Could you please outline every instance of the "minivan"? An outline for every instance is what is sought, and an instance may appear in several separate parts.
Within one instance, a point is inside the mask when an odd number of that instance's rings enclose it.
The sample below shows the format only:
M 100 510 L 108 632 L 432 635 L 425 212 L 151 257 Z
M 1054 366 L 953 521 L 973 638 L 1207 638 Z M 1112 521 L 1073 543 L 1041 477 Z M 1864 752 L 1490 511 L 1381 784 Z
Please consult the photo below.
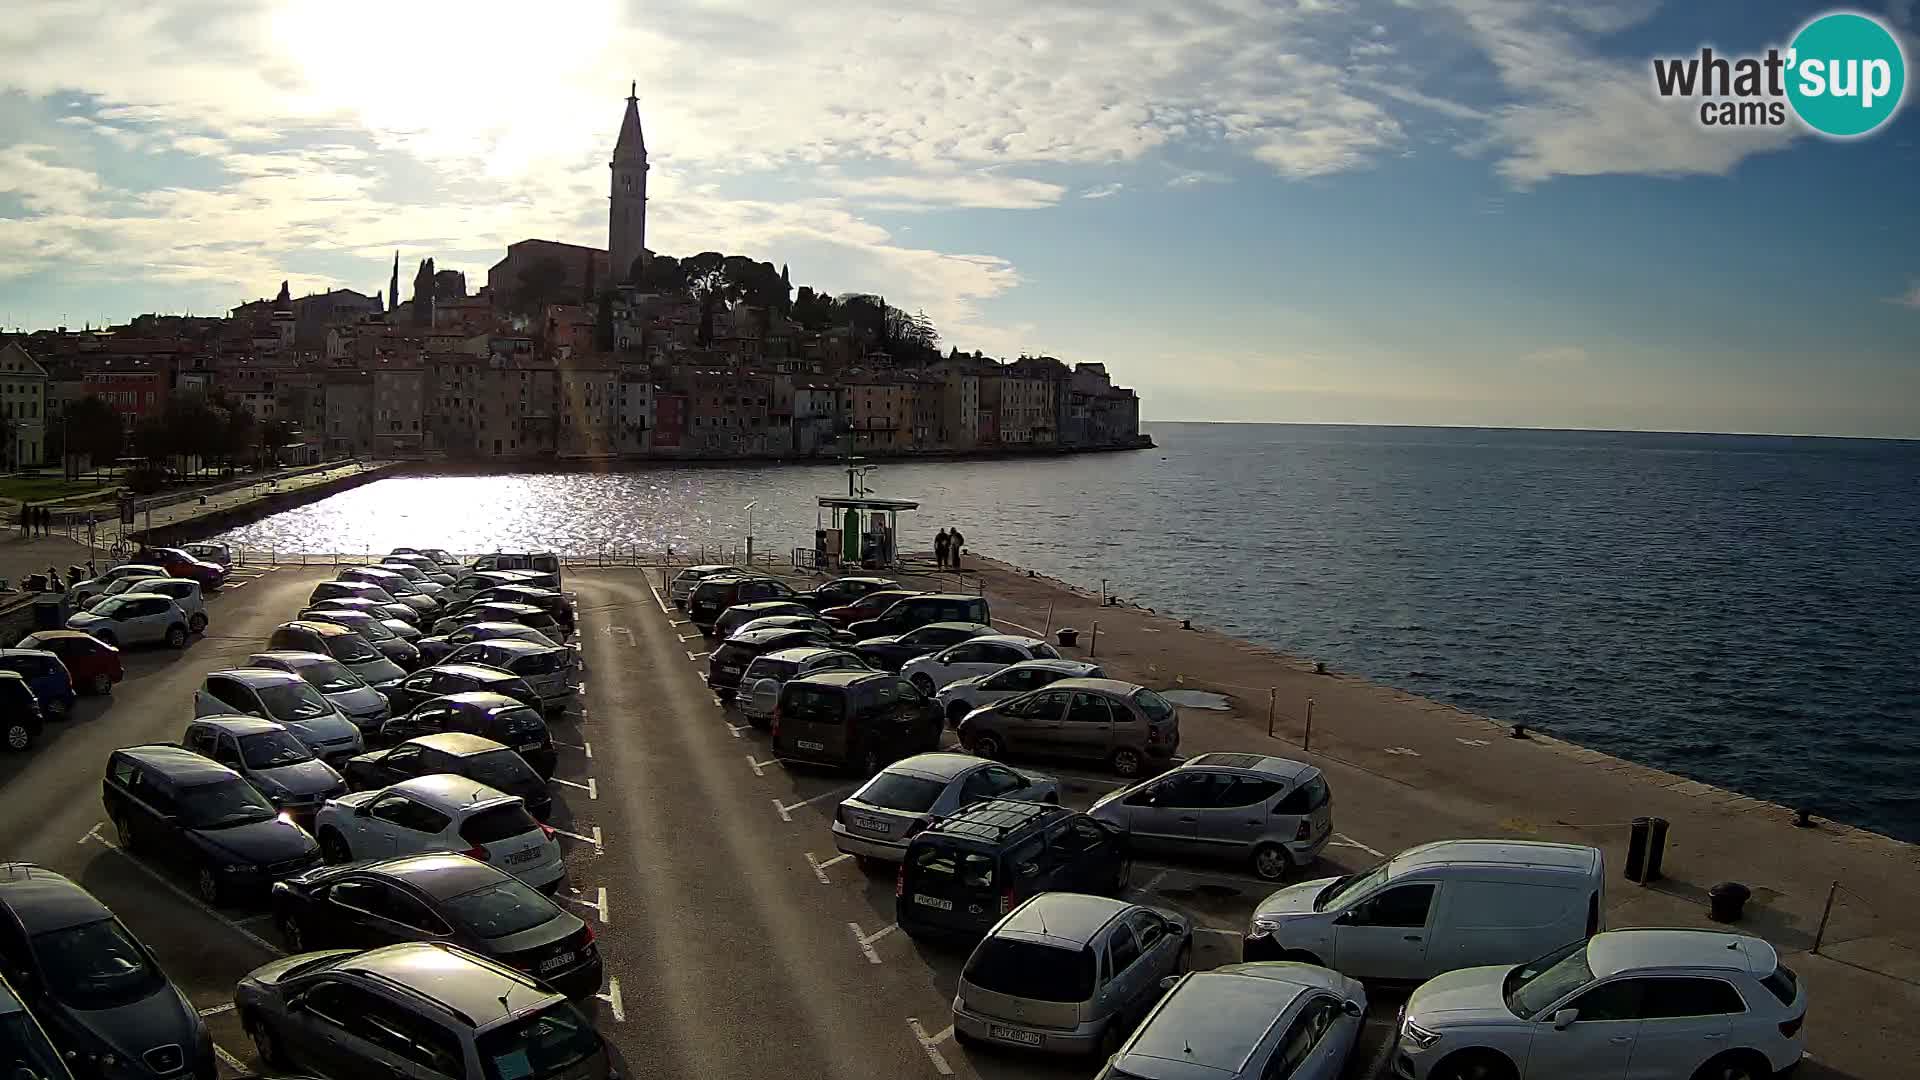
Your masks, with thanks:
M 565 595 L 553 589 L 527 584 L 498 585 L 481 591 L 467 601 L 467 605 L 492 602 L 518 603 L 540 608 L 553 618 L 561 627 L 570 632 L 575 625 L 575 614 Z
M 715 623 L 723 612 L 734 605 L 767 600 L 793 600 L 796 594 L 786 583 L 772 577 L 719 575 L 700 582 L 690 593 L 686 608 L 691 622 L 704 634 L 712 634 Z
M 1053 804 L 989 798 L 972 804 L 917 833 L 909 842 L 895 879 L 896 923 L 911 937 L 945 936 L 978 937 L 1027 898 L 1043 892 L 1060 891 L 1117 896 L 1125 887 L 1128 865 L 1125 836 L 1085 815 Z
M 1320 769 L 1297 761 L 1251 753 L 1211 753 L 1197 756 L 1161 775 L 1102 797 L 1088 810 L 1091 815 L 1127 832 L 1134 852 L 1245 862 L 1262 880 L 1278 881 L 1292 869 L 1312 864 L 1332 836 L 1331 792 Z
M 368 686 L 381 691 L 405 677 L 406 671 L 355 631 L 331 622 L 295 620 L 278 625 L 269 638 L 266 650 L 315 653 L 332 658 L 348 668 Z
M 863 775 L 872 775 L 897 759 L 938 749 L 944 728 L 937 705 L 904 680 L 885 672 L 844 670 L 817 673 L 789 681 L 783 687 L 770 725 L 776 757 L 859 769 Z
M 900 598 L 875 618 L 850 623 L 848 630 L 858 642 L 877 636 L 903 634 L 927 624 L 937 622 L 964 622 L 991 625 L 990 608 L 984 595 L 927 593 Z
M 1521 963 L 1600 932 L 1605 903 L 1603 854 L 1594 847 L 1533 841 L 1468 839 L 1436 842 L 1411 848 L 1368 870 L 1343 877 L 1306 882 L 1275 891 L 1258 905 L 1243 943 L 1244 959 L 1285 959 L 1320 964 L 1359 979 L 1413 983 L 1464 967 Z
M 1149 761 L 1169 761 L 1179 748 L 1178 710 L 1158 693 L 1136 684 L 1102 678 L 1078 678 L 1059 680 L 1042 689 L 984 706 L 967 714 L 955 727 L 963 746 L 982 757 L 1025 756 L 1086 759 L 1105 762 L 1114 773 L 1128 778 L 1141 775 Z

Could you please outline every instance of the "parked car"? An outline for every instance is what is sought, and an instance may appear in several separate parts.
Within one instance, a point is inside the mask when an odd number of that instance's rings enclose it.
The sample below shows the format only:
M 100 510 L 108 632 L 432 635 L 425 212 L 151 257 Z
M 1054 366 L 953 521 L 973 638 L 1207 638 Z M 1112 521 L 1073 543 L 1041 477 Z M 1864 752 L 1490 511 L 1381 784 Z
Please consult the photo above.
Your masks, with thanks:
M 43 731 L 45 718 L 43 709 L 24 677 L 13 671 L 0 671 L 0 730 L 8 750 L 18 752 L 27 750 Z
M 936 706 L 903 680 L 884 672 L 847 670 L 823 672 L 788 681 L 783 687 L 771 728 L 775 754 L 784 758 L 852 769 L 869 776 L 901 758 L 938 749 L 943 732 Z
M 1463 967 L 1518 963 L 1601 931 L 1604 908 L 1604 857 L 1598 849 L 1586 846 L 1517 840 L 1452 840 L 1417 846 L 1361 873 L 1297 884 L 1272 893 L 1256 906 L 1243 947 L 1244 959 L 1284 959 L 1321 964 L 1359 979 L 1416 982 Z
M 1063 679 L 1028 695 L 987 705 L 966 715 L 956 727 L 963 746 L 980 756 L 1025 755 L 1103 761 L 1122 778 L 1140 776 L 1150 762 L 1165 762 L 1176 753 L 1179 741 L 1177 710 L 1159 694 L 1135 684 L 1108 679 Z
M 77 582 L 69 583 L 67 594 L 69 602 L 77 606 L 85 603 L 96 597 L 116 581 L 129 577 L 142 578 L 171 576 L 164 567 L 153 564 L 126 563 L 116 566 L 94 577 Z
M 20 993 L 4 977 L 0 977 L 0 1040 L 15 1080 L 75 1080 L 59 1050 L 55 1048 L 45 1030 L 28 1009 Z M 31 974 L 15 967 L 12 958 L 0 954 L 0 968 L 14 968 L 16 978 L 38 990 Z M 10 936 L 17 932 L 8 927 L 3 932 Z
M 843 626 L 877 617 L 899 600 L 922 594 L 923 590 L 898 587 L 870 592 L 845 605 L 824 609 L 821 614 L 827 621 Z
M 431 940 L 456 945 L 510 966 L 571 997 L 580 998 L 599 992 L 603 971 L 594 933 L 582 919 L 560 909 L 554 901 L 497 867 L 460 855 L 439 853 L 406 856 L 346 866 L 322 866 L 274 886 L 275 922 L 292 953 L 331 948 L 372 948 L 409 941 Z
M 386 620 L 368 612 L 343 608 L 338 609 L 322 607 L 302 612 L 298 621 L 329 623 L 354 631 L 381 653 L 383 657 L 406 671 L 414 670 L 421 665 L 422 652 L 395 628 L 396 620 Z M 410 626 L 406 628 L 412 636 L 418 637 L 418 631 Z
M 132 592 L 169 596 L 187 615 L 189 633 L 201 633 L 205 631 L 208 621 L 202 587 L 199 582 L 184 578 L 157 577 L 153 578 L 129 578 L 113 583 L 102 595 L 89 603 L 89 611 L 104 603 L 104 598 Z
M 323 760 L 335 765 L 364 750 L 364 735 L 341 710 L 301 677 L 287 671 L 265 668 L 241 668 L 209 672 L 194 697 L 195 716 L 244 715 L 267 719 L 283 725 Z
M 976 637 L 992 635 L 991 627 L 981 623 L 965 622 L 938 622 L 924 625 L 899 635 L 882 635 L 865 639 L 852 646 L 853 650 L 872 666 L 889 671 L 900 671 L 907 662 Z M 935 691 L 916 683 L 922 694 L 931 698 Z
M 411 567 L 424 575 L 425 579 L 443 587 L 451 586 L 456 578 L 445 567 L 426 555 L 418 553 L 400 553 L 387 555 L 381 562 L 381 566 L 396 567 L 404 566 Z
M 983 935 L 1025 899 L 1044 892 L 1075 892 L 1116 896 L 1125 886 L 1128 862 L 1124 836 L 1087 816 L 1055 805 L 991 798 L 971 805 L 933 824 L 910 839 L 895 884 L 897 924 L 911 937 Z
M 137 564 L 156 565 L 163 567 L 167 575 L 194 580 L 210 591 L 219 589 L 226 580 L 226 568 L 222 565 L 197 558 L 181 548 L 162 547 L 143 549 L 137 552 L 131 561 Z
M 759 576 L 723 576 L 710 577 L 698 584 L 690 593 L 686 609 L 690 620 L 702 633 L 711 635 L 720 616 L 726 609 L 739 604 L 768 600 L 791 600 L 796 594 L 786 583 L 776 578 Z
M 447 613 L 452 614 L 478 603 L 517 603 L 539 608 L 551 616 L 564 633 L 571 633 L 575 625 L 575 611 L 565 595 L 553 589 L 527 584 L 510 584 L 483 589 L 459 607 L 449 607 Z
M 85 632 L 114 647 L 159 643 L 175 649 L 185 648 L 188 635 L 188 616 L 170 597 L 148 593 L 127 593 L 104 600 L 92 610 L 73 613 L 66 621 L 66 628 Z
M 490 601 L 465 607 L 458 614 L 437 619 L 432 625 L 433 635 L 447 635 L 465 626 L 481 622 L 515 622 L 539 630 L 555 644 L 564 643 L 567 633 L 553 617 L 541 608 L 525 604 L 503 601 Z
M 501 639 L 528 641 L 539 645 L 554 645 L 558 643 L 544 633 L 522 623 L 501 621 L 470 623 L 443 635 L 422 638 L 419 643 L 419 650 L 426 663 L 430 665 L 442 662 L 457 649 L 474 642 Z
M 532 885 L 553 891 L 565 875 L 561 852 L 553 830 L 533 819 L 521 799 L 462 776 L 439 774 L 410 779 L 378 790 L 348 794 L 329 801 L 320 809 L 315 830 L 327 863 L 436 851 L 460 852 L 474 859 L 495 864 Z
M 464 570 L 457 573 L 455 582 L 442 594 L 442 599 L 450 608 L 467 600 L 485 589 L 496 587 L 523 584 L 523 579 L 509 572 Z
M 1804 1053 L 1808 989 L 1768 943 L 1752 936 L 1703 930 L 1650 928 L 1613 931 L 1571 943 L 1525 964 L 1473 967 L 1441 975 L 1416 988 L 1403 1010 L 1392 1060 L 1394 1075 L 1409 1080 L 1493 1076 L 1524 1080 L 1613 1080 L 1624 1077 L 1766 1080 L 1794 1068 Z
M 437 598 L 451 582 L 450 575 L 429 573 L 420 567 L 405 561 L 398 561 L 405 557 L 394 557 L 382 561 L 375 569 L 392 571 L 408 581 L 413 587 L 431 598 Z M 435 577 L 448 578 L 444 584 Z
M 901 665 L 900 672 L 929 696 L 936 696 L 939 690 L 956 681 L 989 676 L 1017 663 L 1033 660 L 1056 660 L 1061 658 L 1054 647 L 1041 639 L 1030 636 L 999 634 L 989 632 L 910 660 Z
M 342 770 L 352 790 L 374 790 L 420 776 L 444 773 L 465 777 L 522 799 L 536 819 L 548 820 L 553 802 L 546 780 L 518 752 L 493 739 L 455 730 L 413 737 L 386 750 L 371 751 L 348 760 Z
M 1214 1080 L 1340 1080 L 1356 1050 L 1368 1002 L 1361 983 L 1318 966 L 1280 962 L 1234 964 L 1181 976 L 1115 1055 L 1096 1080 L 1160 1075 L 1170 1066 Z
M 386 618 L 396 618 L 415 626 L 421 625 L 422 615 L 415 607 L 400 602 L 380 586 L 358 581 L 336 581 L 319 582 L 309 595 L 308 607 L 338 606 L 330 602 L 346 599 L 356 599 L 368 601 L 378 606 L 377 610 Z
M 417 737 L 447 731 L 479 735 L 513 748 L 546 779 L 552 776 L 557 759 L 550 732 L 539 712 L 521 701 L 493 692 L 463 692 L 430 699 L 407 713 L 389 720 L 381 732 L 380 743 L 391 745 Z
M 951 725 L 956 727 L 966 714 L 977 708 L 1016 697 L 1069 678 L 1106 678 L 1104 669 L 1090 662 L 1067 659 L 1022 661 L 1004 668 L 990 675 L 959 679 L 942 686 L 934 695 Z
M 715 621 L 711 633 L 716 639 L 725 640 L 748 624 L 769 616 L 798 616 L 805 617 L 823 628 L 823 632 L 838 633 L 838 630 L 819 620 L 812 609 L 796 602 L 784 600 L 764 600 L 733 605 L 721 613 Z
M 878 591 L 900 589 L 899 583 L 890 579 L 870 576 L 843 576 L 826 581 L 809 590 L 801 591 L 796 598 L 796 602 L 803 604 L 816 613 L 852 604 L 870 593 Z
M 50 651 L 31 649 L 0 649 L 0 671 L 10 671 L 24 679 L 45 716 L 63 718 L 68 715 L 77 697 L 70 674 L 58 655 Z
M 676 608 L 684 608 L 689 594 L 696 585 L 707 578 L 722 575 L 738 576 L 746 573 L 741 568 L 720 564 L 706 564 L 688 567 L 679 571 L 669 582 L 668 595 L 669 602 Z
M 104 904 L 74 881 L 29 862 L 0 864 L 0 960 L 14 989 L 32 1005 L 50 1040 L 82 1080 L 114 1080 L 143 1074 L 161 1080 L 214 1080 L 217 1068 L 211 1036 L 195 1008 L 173 984 L 152 955 Z M 58 1071 L 34 1071 L 39 1080 L 53 1080 L 66 1074 L 57 1061 Z
M 394 555 L 415 555 L 425 557 L 438 566 L 450 572 L 456 572 L 465 568 L 465 563 L 444 549 L 436 548 L 420 548 L 396 547 L 389 554 Z
M 825 647 L 834 643 L 819 631 L 800 628 L 772 628 L 743 633 L 727 639 L 712 650 L 708 657 L 707 685 L 723 701 L 736 697 L 747 666 L 756 658 L 773 652 L 800 647 Z
M 562 564 L 557 554 L 550 552 L 495 552 L 476 558 L 471 565 L 477 570 L 529 571 L 553 575 L 556 579 L 562 574 Z
M 956 1039 L 1058 1054 L 1112 1056 L 1138 1021 L 1160 1000 L 1163 980 L 1183 974 L 1191 964 L 1192 927 L 1184 915 L 1107 897 L 1051 891 L 1030 897 L 999 921 L 974 948 L 961 974 L 951 1008 Z
M 317 620 L 295 620 L 278 625 L 268 639 L 268 650 L 315 653 L 333 659 L 346 667 L 369 687 L 383 692 L 406 676 L 406 672 L 355 630 L 336 623 Z
M 850 623 L 848 629 L 858 641 L 863 641 L 882 636 L 902 635 L 932 623 L 973 623 L 991 626 L 990 610 L 986 598 L 982 595 L 923 593 L 899 599 L 875 617 Z
M 395 636 L 407 643 L 416 643 L 422 636 L 422 631 L 416 624 L 392 615 L 387 605 L 353 597 L 340 597 L 311 603 L 300 613 L 299 618 L 306 619 L 315 611 L 349 611 L 361 613 L 376 620 Z M 371 635 L 363 634 L 371 643 L 377 640 Z
M 336 580 L 346 582 L 360 582 L 376 586 L 384 590 L 397 601 L 419 612 L 423 619 L 431 618 L 439 612 L 441 604 L 398 572 L 377 567 L 364 566 L 347 568 L 336 575 Z
M 1263 880 L 1278 881 L 1293 869 L 1313 864 L 1332 836 L 1332 796 L 1322 771 L 1304 763 L 1261 754 L 1211 753 L 1192 758 L 1164 774 L 1102 797 L 1088 810 L 1091 815 L 1127 833 L 1133 852 L 1244 862 Z
M 36 631 L 22 638 L 14 647 L 25 650 L 41 650 L 52 653 L 60 658 L 77 688 L 94 695 L 103 695 L 110 692 L 112 685 L 122 680 L 124 673 L 119 650 L 82 631 L 62 629 Z
M 859 657 L 843 649 L 815 646 L 802 646 L 763 654 L 749 662 L 738 683 L 742 695 L 739 700 L 740 711 L 755 728 L 764 730 L 770 726 L 782 686 L 789 680 L 820 672 L 842 670 L 870 670 Z
M 241 1021 L 263 1063 L 320 1075 L 434 1077 L 468 1080 L 608 1080 L 616 1075 L 604 1040 L 562 994 L 505 965 L 444 942 L 410 942 L 357 953 L 348 950 L 286 957 L 257 968 L 237 985 L 234 1000 Z M 437 1037 L 401 1042 L 383 1033 L 394 1030 L 437 1033 Z M 371 1028 L 363 1018 L 374 1013 L 388 1020 L 380 1029 Z
M 245 667 L 281 670 L 297 675 L 318 691 L 365 734 L 378 728 L 390 714 L 389 704 L 384 694 L 370 687 L 355 670 L 323 653 L 288 650 L 254 653 L 247 658 Z
M 229 768 L 245 779 L 278 810 L 290 814 L 298 821 L 310 824 L 315 811 L 324 800 L 346 793 L 347 787 L 340 773 L 321 760 L 285 726 L 262 718 L 235 715 L 201 717 L 189 723 L 180 743 L 186 749 Z
M 970 755 L 936 752 L 907 757 L 886 767 L 838 805 L 831 829 L 837 851 L 854 855 L 863 867 L 878 862 L 900 863 L 909 838 L 938 820 L 976 802 L 994 798 L 1058 804 L 1060 795 L 1059 782 L 1048 776 L 1024 772 Z
M 577 652 L 570 647 L 537 643 L 504 637 L 465 644 L 447 657 L 445 664 L 454 666 L 467 665 L 493 667 L 522 677 L 539 698 L 540 707 L 549 712 L 561 711 L 577 697 Z
M 272 882 L 318 863 L 321 851 L 307 830 L 280 815 L 278 810 L 241 775 L 221 764 L 179 746 L 157 744 L 123 748 L 110 753 L 103 780 L 102 802 L 122 849 L 186 871 L 193 878 L 197 895 L 209 905 L 264 898 Z
M 414 672 L 386 691 L 395 715 L 407 712 L 432 699 L 457 694 L 482 692 L 505 696 L 537 711 L 542 707 L 542 700 L 524 678 L 501 669 L 487 666 L 443 663 Z
M 181 549 L 187 554 L 198 560 L 220 566 L 224 570 L 231 570 L 237 560 L 236 553 L 230 544 L 220 541 L 201 541 L 181 545 Z

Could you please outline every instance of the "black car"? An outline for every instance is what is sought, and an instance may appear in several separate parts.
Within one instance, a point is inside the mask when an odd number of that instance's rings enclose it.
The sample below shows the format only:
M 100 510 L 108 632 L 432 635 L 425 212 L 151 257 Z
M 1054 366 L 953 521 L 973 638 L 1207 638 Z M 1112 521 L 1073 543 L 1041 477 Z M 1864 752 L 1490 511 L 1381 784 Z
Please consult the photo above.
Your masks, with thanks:
M 886 635 L 865 639 L 850 648 L 873 667 L 897 672 L 906 662 L 977 636 L 993 633 L 992 627 L 972 622 L 939 622 L 925 625 L 897 635 Z
M 539 608 L 551 616 L 564 630 L 571 632 L 575 622 L 575 616 L 571 605 L 563 594 L 556 590 L 523 584 L 497 586 L 483 590 L 461 605 L 449 608 L 446 614 L 456 614 L 463 609 L 482 603 L 520 603 Z
M 742 627 L 757 619 L 772 616 L 818 616 L 814 610 L 796 602 L 784 600 L 760 600 L 735 605 L 722 612 L 715 621 L 711 635 L 725 641 Z M 821 622 L 823 629 L 828 624 Z
M 928 624 L 938 622 L 970 622 L 990 625 L 992 620 L 986 597 L 978 595 L 925 593 L 902 598 L 887 608 L 877 617 L 852 623 L 847 629 L 860 641 L 883 635 L 899 635 Z
M 939 704 L 896 675 L 873 671 L 843 670 L 819 672 L 788 681 L 782 686 L 771 728 L 776 756 L 858 770 L 868 776 L 900 758 L 938 749 L 945 729 Z
M 690 621 L 705 634 L 710 634 L 721 613 L 738 604 L 769 600 L 793 600 L 797 594 L 786 583 L 776 578 L 759 576 L 729 576 L 723 575 L 704 580 L 691 591 L 686 608 Z
M 422 665 L 421 651 L 410 641 L 419 637 L 418 630 L 396 620 L 385 620 L 375 613 L 348 607 L 338 608 L 321 607 L 301 612 L 300 620 L 338 625 L 356 632 L 386 658 L 408 672 Z M 404 635 L 400 628 L 406 628 Z
M 437 774 L 455 774 L 520 797 L 534 816 L 545 821 L 551 812 L 552 796 L 542 776 L 524 757 L 508 746 L 487 737 L 456 731 L 414 737 L 392 748 L 363 754 L 346 760 L 343 769 L 349 787 L 357 791 L 376 790 L 414 777 Z
M 589 925 L 505 871 L 462 855 L 434 853 L 315 869 L 276 885 L 272 893 L 275 921 L 291 953 L 332 948 L 372 948 L 405 941 L 431 940 L 456 944 L 531 975 L 567 996 L 578 998 L 597 993 L 602 983 L 602 962 Z
M 1124 888 L 1129 860 L 1124 835 L 1089 816 L 1057 805 L 989 798 L 936 821 L 909 841 L 895 884 L 897 924 L 911 937 L 944 936 L 979 937 L 1022 901 L 1040 892 L 1059 891 L 1117 896 Z
M 795 600 L 817 612 L 854 603 L 867 594 L 876 591 L 901 588 L 899 583 L 889 579 L 865 576 L 849 576 L 832 579 L 797 595 Z
M 835 644 L 828 634 L 813 629 L 781 627 L 746 632 L 727 639 L 710 653 L 707 683 L 714 693 L 724 701 L 737 696 L 740 680 L 747 666 L 759 656 L 784 649 L 808 646 L 827 646 Z
M 272 881 L 308 869 L 322 858 L 316 840 L 303 828 L 280 816 L 272 804 L 239 774 L 224 765 L 178 746 L 157 744 L 123 748 L 110 754 L 102 787 L 103 804 L 123 850 L 182 868 L 192 874 L 201 900 L 216 905 L 229 899 L 265 897 Z
M 462 693 L 492 693 L 510 697 L 537 710 L 541 708 L 541 699 L 524 678 L 500 669 L 480 665 L 446 664 L 420 669 L 384 691 L 396 716 L 435 698 Z
M 381 728 L 380 743 L 391 746 L 420 736 L 449 731 L 479 735 L 509 747 L 521 755 L 543 777 L 552 777 L 557 758 L 550 733 L 538 709 L 526 706 L 523 702 L 496 693 L 466 692 L 429 700 L 408 713 L 391 719 Z
M 6 749 L 17 752 L 27 750 L 43 731 L 44 716 L 41 704 L 22 675 L 13 671 L 0 671 L 0 724 Z
M 78 1080 L 214 1080 L 217 1068 L 211 1036 L 200 1016 L 164 973 L 152 955 L 101 902 L 71 879 L 30 863 L 0 864 L 0 962 L 7 979 L 39 1019 Z
M 432 624 L 431 633 L 436 636 L 450 634 L 462 627 L 480 622 L 514 622 L 529 626 L 540 631 L 556 644 L 565 641 L 566 633 L 552 615 L 538 606 L 508 601 L 489 601 L 465 606 L 458 614 L 441 617 Z

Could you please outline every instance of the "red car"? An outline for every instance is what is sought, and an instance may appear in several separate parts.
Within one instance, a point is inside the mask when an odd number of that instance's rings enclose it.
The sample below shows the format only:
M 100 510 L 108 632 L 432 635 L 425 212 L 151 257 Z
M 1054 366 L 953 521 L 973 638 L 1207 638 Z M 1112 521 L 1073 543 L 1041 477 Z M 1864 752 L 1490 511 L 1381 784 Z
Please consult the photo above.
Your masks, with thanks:
M 226 569 L 218 564 L 199 559 L 179 548 L 154 548 L 141 550 L 133 562 L 161 565 L 170 576 L 196 581 L 206 590 L 210 591 L 218 588 L 224 583 Z
M 917 595 L 919 591 L 906 589 L 886 589 L 868 593 L 852 604 L 826 609 L 820 613 L 822 618 L 830 622 L 844 626 L 859 621 L 877 617 L 896 601 L 908 596 Z
M 122 680 L 124 673 L 119 650 L 81 631 L 61 629 L 35 631 L 21 639 L 15 648 L 43 650 L 59 657 L 69 673 L 75 690 L 96 695 L 108 694 L 113 684 Z

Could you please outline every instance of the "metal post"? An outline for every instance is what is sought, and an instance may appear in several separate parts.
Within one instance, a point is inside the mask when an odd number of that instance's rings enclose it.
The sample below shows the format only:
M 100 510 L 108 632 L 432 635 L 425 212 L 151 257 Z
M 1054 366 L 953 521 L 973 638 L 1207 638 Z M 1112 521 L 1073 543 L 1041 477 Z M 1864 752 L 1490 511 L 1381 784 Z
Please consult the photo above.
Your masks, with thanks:
M 1302 750 L 1310 750 L 1313 714 L 1315 704 L 1314 699 L 1308 697 L 1305 718 L 1305 732 L 1303 738 Z
M 1051 626 L 1053 619 L 1055 601 L 1050 600 L 1047 615 L 1045 627 L 1042 634 L 1043 639 L 1051 636 Z
M 1810 951 L 1815 955 L 1819 954 L 1837 891 L 1840 883 L 1836 878 L 1830 885 L 1816 933 L 1815 938 Z
M 1097 620 L 1092 623 L 1090 642 L 1088 650 L 1088 656 L 1090 659 L 1094 657 L 1096 653 L 1099 625 Z
M 1273 738 L 1277 703 L 1277 688 L 1270 688 L 1269 695 L 1269 715 L 1267 733 L 1269 738 Z

